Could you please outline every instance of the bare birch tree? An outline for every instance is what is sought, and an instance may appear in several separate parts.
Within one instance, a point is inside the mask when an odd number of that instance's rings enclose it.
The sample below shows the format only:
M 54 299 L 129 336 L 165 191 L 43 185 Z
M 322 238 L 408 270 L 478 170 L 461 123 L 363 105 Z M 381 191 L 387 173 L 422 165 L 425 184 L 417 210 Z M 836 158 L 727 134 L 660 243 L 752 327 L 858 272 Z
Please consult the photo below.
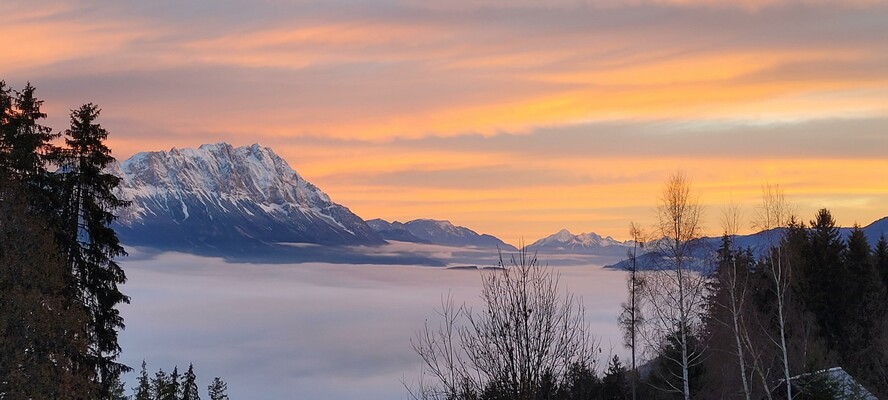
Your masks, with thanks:
M 638 379 L 637 358 L 637 348 L 638 330 L 643 321 L 641 297 L 644 280 L 638 262 L 639 250 L 643 249 L 645 243 L 644 232 L 640 226 L 633 222 L 630 225 L 630 235 L 634 246 L 627 253 L 628 258 L 625 269 L 628 273 L 627 280 L 628 297 L 627 302 L 622 303 L 622 311 L 619 317 L 619 323 L 624 334 L 624 345 L 630 349 L 631 359 L 631 369 L 632 373 L 630 381 L 631 396 L 633 400 L 637 399 L 637 383 Z
M 471 399 L 492 388 L 508 398 L 518 400 L 535 399 L 545 382 L 559 379 L 572 366 L 580 364 L 590 365 L 594 362 L 591 350 L 594 342 L 584 318 L 585 310 L 580 300 L 568 292 L 562 293 L 559 274 L 546 266 L 540 265 L 535 255 L 529 255 L 523 245 L 518 254 L 511 257 L 509 266 L 505 266 L 500 255 L 501 271 L 483 271 L 481 296 L 484 306 L 480 313 L 464 306 L 457 309 L 449 298 L 444 301 L 440 314 L 442 320 L 436 329 L 427 324 L 411 342 L 413 348 L 422 359 L 424 364 L 418 389 L 410 391 L 413 397 L 419 399 Z
M 690 180 L 682 173 L 674 173 L 667 181 L 657 208 L 658 223 L 655 231 L 659 238 L 652 243 L 653 251 L 657 252 L 665 264 L 645 276 L 644 291 L 648 318 L 642 333 L 649 346 L 661 346 L 673 335 L 680 354 L 676 357 L 660 354 L 680 370 L 680 384 L 674 384 L 667 379 L 668 389 L 682 394 L 685 400 L 691 399 L 689 369 L 699 363 L 702 352 L 691 348 L 690 343 L 696 333 L 705 301 L 706 277 L 693 270 L 694 258 L 693 250 L 702 237 L 702 224 L 703 208 L 696 194 L 692 192 Z
M 787 294 L 790 289 L 791 279 L 791 269 L 779 243 L 782 237 L 778 229 L 788 225 L 791 213 L 783 192 L 778 185 L 766 184 L 762 188 L 762 199 L 757 211 L 753 227 L 764 231 L 768 238 L 767 256 L 769 260 L 770 274 L 774 284 L 773 288 L 777 306 L 778 337 L 776 338 L 769 334 L 767 335 L 779 350 L 782 363 L 783 382 L 785 382 L 786 394 L 787 399 L 793 400 L 791 378 L 789 352 L 787 341 Z M 759 371 L 767 392 L 770 392 L 763 371 Z
M 722 226 L 728 247 L 723 249 L 727 254 L 721 255 L 728 265 L 723 265 L 718 274 L 721 286 L 725 291 L 728 299 L 719 299 L 718 305 L 727 311 L 730 321 L 718 321 L 728 326 L 733 335 L 737 360 L 745 400 L 751 400 L 751 391 L 749 383 L 748 370 L 745 351 L 744 334 L 747 328 L 744 319 L 744 309 L 746 304 L 748 285 L 748 271 L 741 271 L 740 268 L 747 268 L 746 264 L 738 266 L 737 261 L 739 250 L 731 243 L 737 235 L 740 225 L 740 209 L 736 203 L 731 202 L 726 208 L 722 216 Z

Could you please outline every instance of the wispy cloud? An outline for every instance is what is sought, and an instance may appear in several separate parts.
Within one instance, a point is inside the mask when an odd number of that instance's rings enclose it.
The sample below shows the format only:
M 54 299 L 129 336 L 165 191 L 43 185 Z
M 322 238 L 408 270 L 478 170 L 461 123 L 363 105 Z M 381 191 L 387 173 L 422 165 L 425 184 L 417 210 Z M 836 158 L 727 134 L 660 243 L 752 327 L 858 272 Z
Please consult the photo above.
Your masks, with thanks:
M 304 175 L 363 216 L 392 218 L 445 217 L 509 238 L 545 233 L 569 222 L 619 237 L 624 228 L 616 221 L 648 212 L 661 178 L 674 168 L 684 168 L 713 190 L 753 193 L 761 180 L 781 181 L 803 199 L 834 199 L 838 216 L 863 221 L 881 216 L 875 204 L 854 199 L 884 199 L 882 153 L 888 142 L 883 127 L 888 115 L 888 72 L 883 66 L 888 58 L 888 3 L 881 1 L 764 0 L 748 2 L 712 0 L 488 1 L 225 1 L 211 3 L 162 1 L 95 4 L 83 1 L 43 3 L 39 9 L 18 1 L 0 3 L 0 43 L 5 48 L 0 75 L 16 87 L 33 80 L 58 129 L 67 124 L 66 111 L 88 100 L 102 105 L 116 155 L 125 157 L 139 150 L 191 146 L 225 140 L 240 145 L 259 141 L 280 151 Z M 860 178 L 841 178 L 833 171 L 865 170 Z M 544 214 L 552 223 L 520 224 Z M 714 204 L 727 194 L 720 192 L 709 197 Z M 810 207 L 832 205 L 801 199 Z

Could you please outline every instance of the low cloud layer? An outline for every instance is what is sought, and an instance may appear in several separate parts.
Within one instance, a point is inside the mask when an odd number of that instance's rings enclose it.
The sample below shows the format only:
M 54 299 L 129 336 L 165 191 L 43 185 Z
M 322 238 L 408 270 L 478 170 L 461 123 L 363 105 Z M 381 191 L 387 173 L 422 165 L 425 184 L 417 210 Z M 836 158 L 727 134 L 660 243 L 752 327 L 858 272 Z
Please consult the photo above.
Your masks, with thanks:
M 451 294 L 457 302 L 478 303 L 480 272 L 427 267 L 313 264 L 277 265 L 228 264 L 219 260 L 185 255 L 165 254 L 153 259 L 123 261 L 129 280 L 124 289 L 132 298 L 132 304 L 122 307 L 127 326 L 121 337 L 124 363 L 137 367 L 145 358 L 151 373 L 161 367 L 168 372 L 175 364 L 184 369 L 193 361 L 202 388 L 216 375 L 228 381 L 231 398 L 289 399 L 294 398 L 382 399 L 408 398 L 400 380 L 414 380 L 421 362 L 411 350 L 409 340 L 427 319 L 436 324 L 435 311 L 444 295 Z M 604 353 L 623 353 L 615 320 L 625 296 L 623 273 L 587 265 L 559 268 L 564 286 L 583 297 L 593 332 L 600 337 Z M 127 384 L 131 387 L 135 375 L 130 373 Z

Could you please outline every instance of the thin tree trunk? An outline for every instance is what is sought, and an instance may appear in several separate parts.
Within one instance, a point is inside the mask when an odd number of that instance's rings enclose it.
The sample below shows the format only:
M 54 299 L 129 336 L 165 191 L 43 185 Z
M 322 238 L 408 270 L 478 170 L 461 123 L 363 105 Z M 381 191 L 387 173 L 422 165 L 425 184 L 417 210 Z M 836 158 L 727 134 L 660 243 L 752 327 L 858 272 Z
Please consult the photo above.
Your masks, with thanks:
M 789 367 L 788 352 L 786 342 L 786 336 L 784 310 L 784 305 L 783 290 L 778 289 L 778 312 L 780 331 L 781 346 L 785 383 L 786 384 L 787 398 L 793 400 L 792 393 L 791 376 Z
M 743 348 L 740 337 L 740 327 L 738 315 L 738 311 L 734 294 L 732 288 L 732 313 L 734 329 L 734 334 L 737 348 L 737 352 L 741 378 L 744 391 L 745 399 L 750 400 L 751 396 L 748 382 L 745 362 Z
M 682 358 L 681 369 L 682 367 L 683 392 L 685 400 L 690 400 L 689 379 L 689 361 L 687 347 L 687 342 L 688 338 L 687 331 L 687 311 L 685 303 L 685 295 L 682 269 L 683 269 L 681 257 L 677 261 L 678 266 L 677 271 L 678 277 L 679 299 L 680 325 L 681 346 Z
M 781 254 L 778 248 L 776 263 L 773 259 L 771 264 L 776 267 L 773 275 L 775 281 L 778 310 L 778 321 L 780 333 L 780 347 L 782 358 L 784 381 L 786 387 L 787 399 L 792 400 L 793 398 L 787 346 L 786 341 L 785 314 L 785 294 L 784 280 L 785 280 Z
M 638 271 L 637 264 L 638 230 L 633 227 L 633 240 L 634 244 L 633 246 L 632 269 L 630 278 L 632 283 L 631 286 L 630 301 L 631 319 L 630 334 L 632 365 L 631 390 L 632 400 L 637 400 L 637 376 L 638 374 L 636 362 L 636 332 L 638 321 L 638 314 L 637 316 L 638 307 L 636 299 L 638 295 L 637 278 Z

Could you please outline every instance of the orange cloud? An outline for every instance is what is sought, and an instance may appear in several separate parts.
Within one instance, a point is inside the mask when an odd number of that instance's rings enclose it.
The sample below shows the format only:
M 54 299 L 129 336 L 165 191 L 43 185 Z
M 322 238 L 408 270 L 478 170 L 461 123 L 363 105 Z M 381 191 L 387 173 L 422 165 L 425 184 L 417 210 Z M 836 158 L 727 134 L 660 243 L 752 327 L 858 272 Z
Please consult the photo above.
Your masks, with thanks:
M 506 186 L 492 184 L 487 188 L 471 183 L 472 167 L 463 174 L 464 186 L 450 185 L 446 188 L 436 187 L 377 183 L 371 178 L 345 182 L 327 179 L 333 175 L 323 175 L 324 165 L 301 169 L 304 175 L 332 194 L 334 200 L 347 205 L 365 218 L 379 217 L 404 221 L 416 218 L 443 218 L 492 234 L 514 243 L 521 237 L 533 239 L 567 228 L 573 231 L 592 231 L 625 239 L 626 222 L 632 220 L 650 224 L 663 180 L 670 171 L 681 168 L 692 176 L 703 201 L 708 205 L 707 226 L 709 235 L 721 234 L 718 221 L 722 207 L 732 201 L 741 205 L 749 217 L 758 203 L 762 184 L 767 182 L 780 183 L 802 218 L 807 219 L 820 207 L 832 208 L 840 223 L 849 225 L 855 222 L 865 224 L 882 216 L 880 207 L 888 198 L 888 161 L 881 159 L 766 159 L 746 160 L 711 158 L 586 158 L 576 157 L 567 159 L 513 159 L 512 168 L 550 169 L 566 175 L 580 173 L 588 183 L 562 182 L 543 183 L 534 181 L 522 184 L 520 177 Z M 350 165 L 345 159 L 328 160 L 342 171 L 362 170 L 363 178 L 391 171 L 391 164 L 377 165 L 364 159 L 357 159 Z M 453 159 L 457 165 L 471 165 L 472 156 L 457 152 L 449 154 L 428 153 L 413 162 L 419 170 L 427 166 L 426 157 L 442 160 Z M 489 167 L 483 159 L 474 164 L 474 171 L 482 172 Z M 380 158 L 403 159 L 397 155 L 380 150 Z M 405 171 L 413 169 L 409 162 L 398 167 Z M 849 176 L 848 171 L 860 171 Z
M 663 177 L 680 167 L 694 177 L 713 215 L 729 197 L 753 208 L 763 181 L 780 182 L 805 217 L 819 207 L 832 207 L 841 223 L 868 222 L 885 214 L 879 205 L 888 203 L 888 167 L 874 149 L 888 148 L 888 139 L 878 127 L 888 116 L 888 75 L 884 42 L 888 25 L 872 23 L 888 17 L 886 2 L 666 0 L 524 2 L 492 0 L 483 2 L 397 2 L 294 5 L 289 2 L 227 3 L 207 13 L 204 4 L 124 3 L 102 8 L 50 1 L 39 8 L 0 3 L 0 74 L 16 88 L 29 79 L 36 84 L 57 129 L 64 128 L 66 110 L 91 100 L 102 106 L 116 156 L 124 157 L 137 151 L 191 146 L 223 140 L 241 145 L 258 141 L 277 149 L 303 175 L 366 218 L 444 218 L 515 242 L 520 236 L 531 239 L 565 228 L 623 237 L 628 219 L 649 220 Z M 716 216 L 710 215 L 712 233 L 717 234 Z

